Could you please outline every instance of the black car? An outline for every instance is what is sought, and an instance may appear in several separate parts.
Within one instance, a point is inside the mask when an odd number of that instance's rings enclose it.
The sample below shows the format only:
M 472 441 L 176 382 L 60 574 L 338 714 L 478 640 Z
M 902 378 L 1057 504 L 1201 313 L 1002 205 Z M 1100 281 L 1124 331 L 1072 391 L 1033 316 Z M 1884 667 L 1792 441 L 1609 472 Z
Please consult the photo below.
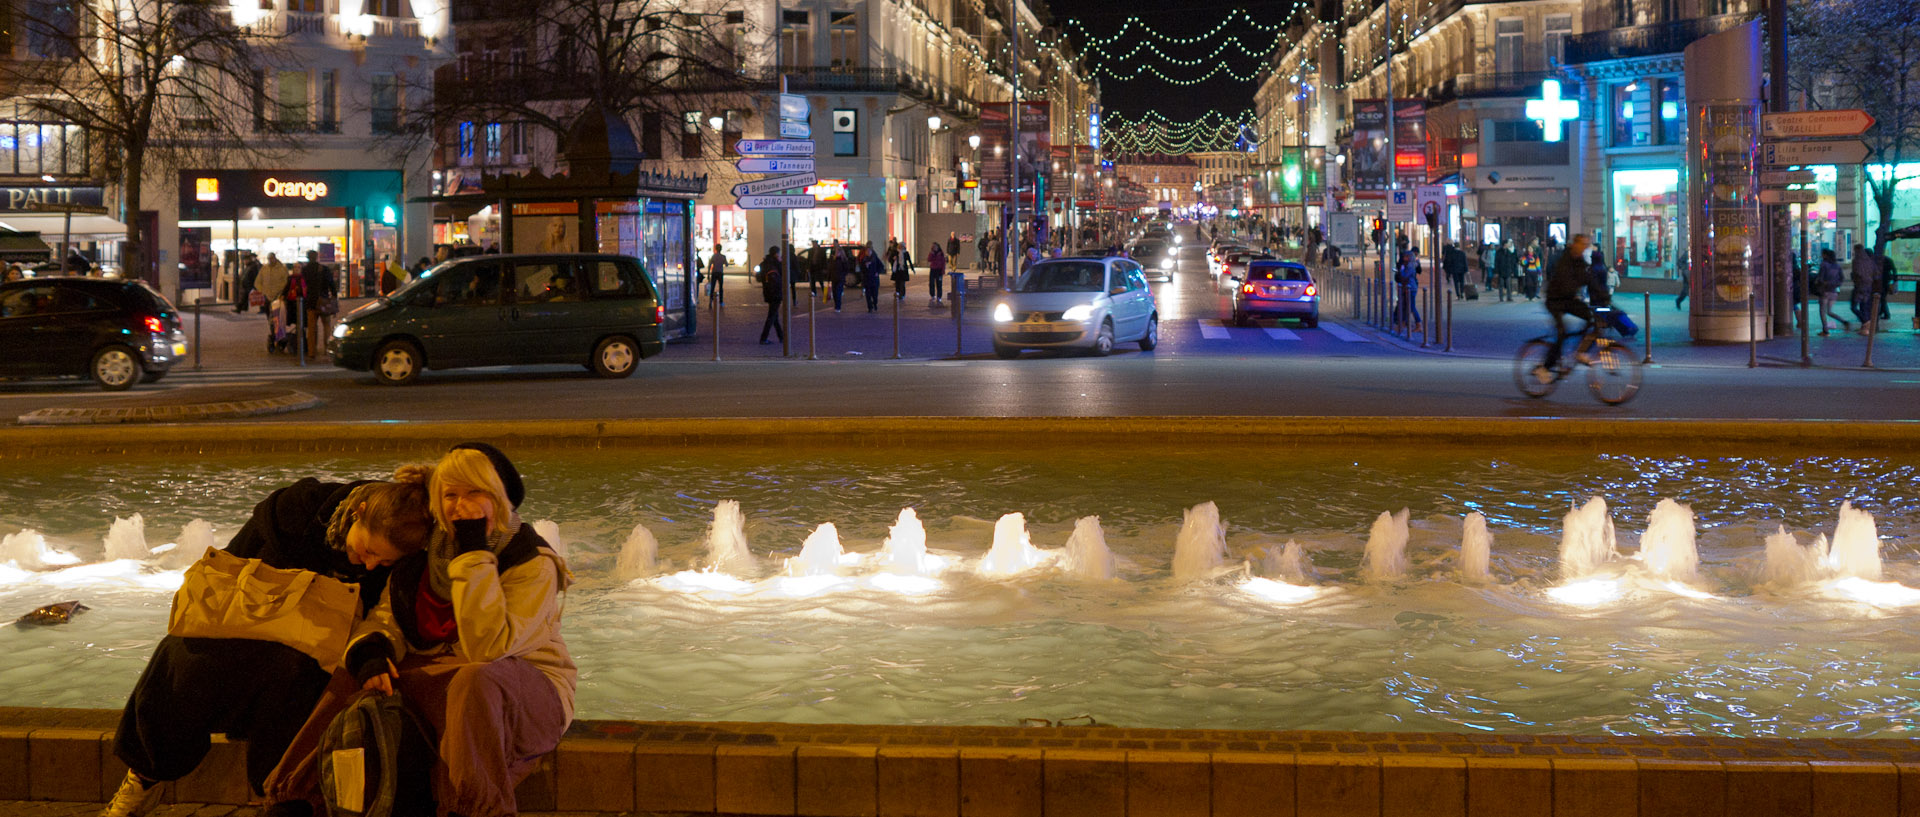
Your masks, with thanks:
M 178 312 L 164 297 L 143 282 L 79 277 L 50 277 L 0 284 L 0 377 L 89 376 L 105 390 L 126 390 L 137 382 L 158 380 L 186 353 L 187 347 Z

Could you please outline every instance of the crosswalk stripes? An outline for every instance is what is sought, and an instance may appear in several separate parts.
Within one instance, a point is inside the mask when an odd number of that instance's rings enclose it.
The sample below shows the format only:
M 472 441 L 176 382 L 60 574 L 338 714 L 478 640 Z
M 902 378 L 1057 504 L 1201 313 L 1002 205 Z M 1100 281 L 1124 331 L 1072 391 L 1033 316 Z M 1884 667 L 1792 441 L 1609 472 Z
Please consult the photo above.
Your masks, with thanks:
M 1301 339 L 1297 333 L 1289 329 L 1277 327 L 1265 328 L 1264 331 L 1269 337 L 1275 340 L 1288 341 L 1297 341 Z
M 1226 322 L 1215 319 L 1198 319 L 1196 323 L 1204 340 L 1228 340 L 1232 338 L 1232 332 Z M 1334 323 L 1321 323 L 1317 328 L 1326 332 L 1339 342 L 1369 342 L 1366 338 Z M 1305 339 L 1300 331 L 1275 325 L 1274 327 L 1261 327 L 1261 331 L 1270 339 L 1278 341 L 1301 341 Z
M 1323 323 L 1319 327 L 1343 342 L 1367 342 L 1365 338 L 1345 328 L 1333 323 Z
M 1215 323 L 1203 321 L 1198 324 L 1203 338 L 1210 340 L 1224 340 L 1230 338 L 1230 333 L 1228 329 Z

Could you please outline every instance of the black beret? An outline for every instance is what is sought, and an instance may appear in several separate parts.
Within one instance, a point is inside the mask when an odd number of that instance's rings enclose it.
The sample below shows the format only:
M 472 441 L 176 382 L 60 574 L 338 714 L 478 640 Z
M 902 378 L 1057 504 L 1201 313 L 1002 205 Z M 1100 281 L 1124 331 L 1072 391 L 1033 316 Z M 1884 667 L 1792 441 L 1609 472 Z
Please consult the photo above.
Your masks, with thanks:
M 488 458 L 499 476 L 507 497 L 513 507 L 517 509 L 521 504 L 525 495 L 524 485 L 519 472 L 505 454 L 492 445 L 482 442 L 468 442 L 454 445 L 451 450 L 469 449 L 479 452 Z

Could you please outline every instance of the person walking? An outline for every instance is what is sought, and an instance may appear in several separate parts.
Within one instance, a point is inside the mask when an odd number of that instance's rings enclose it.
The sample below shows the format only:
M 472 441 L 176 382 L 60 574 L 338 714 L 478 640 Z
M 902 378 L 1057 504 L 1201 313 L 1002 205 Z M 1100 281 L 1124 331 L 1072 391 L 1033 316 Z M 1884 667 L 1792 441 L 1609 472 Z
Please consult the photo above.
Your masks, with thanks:
M 237 264 L 233 312 L 244 313 L 248 310 L 250 295 L 258 275 L 259 265 L 250 252 L 242 254 Z
M 818 296 L 821 284 L 825 281 L 829 267 L 826 249 L 822 245 L 817 237 L 811 240 L 806 259 L 806 267 L 810 294 Z
M 878 310 L 879 295 L 884 269 L 883 262 L 870 243 L 864 246 L 860 265 L 862 286 L 868 312 L 872 313 Z
M 835 313 L 842 311 L 844 293 L 848 279 L 854 273 L 854 264 L 849 249 L 845 246 L 838 246 L 832 251 L 831 272 L 829 280 L 829 288 Z
M 308 359 L 317 359 L 324 350 L 324 344 L 331 335 L 331 324 L 333 316 L 337 311 L 337 285 L 333 272 L 319 262 L 317 251 L 309 250 L 300 271 L 305 296 L 306 324 L 305 330 L 306 352 Z
M 943 283 L 949 258 L 949 254 L 936 241 L 930 249 L 929 260 L 929 277 L 930 305 L 937 305 L 941 303 L 943 298 Z M 957 239 L 950 239 L 949 245 L 958 248 L 958 243 Z
M 1865 334 L 1870 331 L 1869 324 L 1873 316 L 1868 312 L 1871 308 L 1871 296 L 1877 285 L 1879 274 L 1879 262 L 1860 244 L 1855 244 L 1851 266 L 1851 282 L 1853 287 L 1849 307 L 1861 324 L 1860 333 Z
M 772 246 L 759 266 L 756 276 L 762 286 L 763 294 L 768 310 L 760 338 L 760 344 L 765 345 L 771 342 L 768 337 L 770 331 L 776 333 L 781 341 L 786 341 L 785 331 L 780 321 L 780 311 L 786 292 L 785 276 L 778 246 Z
M 1891 258 L 1883 253 L 1877 254 L 1880 270 L 1877 285 L 1877 289 L 1880 299 L 1877 319 L 1884 321 L 1891 320 L 1890 303 L 1893 294 L 1897 289 L 1897 275 L 1894 263 Z
M 891 279 L 894 284 L 896 300 L 903 300 L 906 295 L 907 285 L 910 280 L 913 265 L 913 261 L 910 251 L 903 245 L 899 247 L 892 266 Z
M 1495 257 L 1495 277 L 1500 301 L 1504 302 L 1513 300 L 1513 289 L 1519 274 L 1519 259 L 1513 239 L 1506 239 L 1497 249 Z
M 1536 238 L 1520 254 L 1521 288 L 1522 293 L 1530 302 L 1540 295 L 1539 286 L 1543 265 L 1540 243 Z
M 1482 242 L 1479 251 L 1480 272 L 1483 279 L 1481 287 L 1490 293 L 1496 292 L 1496 270 L 1497 243 L 1487 242 Z
M 1420 332 L 1423 327 L 1422 318 L 1418 308 L 1421 269 L 1417 252 L 1410 248 L 1401 250 L 1395 272 L 1395 279 L 1399 289 L 1399 302 L 1396 306 L 1394 326 L 1409 333 Z
M 946 257 L 953 266 L 958 267 L 961 250 L 961 243 L 956 231 L 950 233 L 945 250 Z
M 976 266 L 983 271 L 988 271 L 989 267 L 991 230 L 983 230 L 976 237 Z
M 1822 327 L 1819 335 L 1828 337 L 1829 331 L 1828 317 L 1840 322 L 1843 333 L 1849 330 L 1850 324 L 1842 317 L 1833 313 L 1839 289 L 1844 282 L 1844 278 L 1836 253 L 1830 248 L 1821 250 L 1821 258 L 1816 275 L 1810 283 L 1812 293 L 1819 303 L 1819 315 Z
M 1441 261 L 1443 269 L 1449 280 L 1455 299 L 1464 299 L 1468 264 L 1468 259 L 1464 251 L 1451 243 L 1443 244 Z
M 727 264 L 727 260 L 720 243 L 716 243 L 707 265 L 706 276 L 707 296 L 710 302 L 723 305 L 725 292 L 723 278 Z

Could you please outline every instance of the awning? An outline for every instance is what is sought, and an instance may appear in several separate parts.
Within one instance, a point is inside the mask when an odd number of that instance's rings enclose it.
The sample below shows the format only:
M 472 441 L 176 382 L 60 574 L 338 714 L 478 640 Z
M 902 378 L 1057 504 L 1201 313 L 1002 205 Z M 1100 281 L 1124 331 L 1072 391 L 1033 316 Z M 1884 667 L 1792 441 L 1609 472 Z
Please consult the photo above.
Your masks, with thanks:
M 21 215 L 9 214 L 0 217 L 0 228 L 17 232 L 39 233 L 56 240 L 67 231 L 67 217 L 61 214 L 38 213 Z M 112 217 L 89 214 L 74 214 L 71 220 L 71 234 L 77 237 L 94 236 L 125 237 L 126 226 Z
M 0 231 L 0 261 L 15 262 L 43 262 L 51 258 L 52 249 L 40 236 L 30 233 L 8 232 Z

